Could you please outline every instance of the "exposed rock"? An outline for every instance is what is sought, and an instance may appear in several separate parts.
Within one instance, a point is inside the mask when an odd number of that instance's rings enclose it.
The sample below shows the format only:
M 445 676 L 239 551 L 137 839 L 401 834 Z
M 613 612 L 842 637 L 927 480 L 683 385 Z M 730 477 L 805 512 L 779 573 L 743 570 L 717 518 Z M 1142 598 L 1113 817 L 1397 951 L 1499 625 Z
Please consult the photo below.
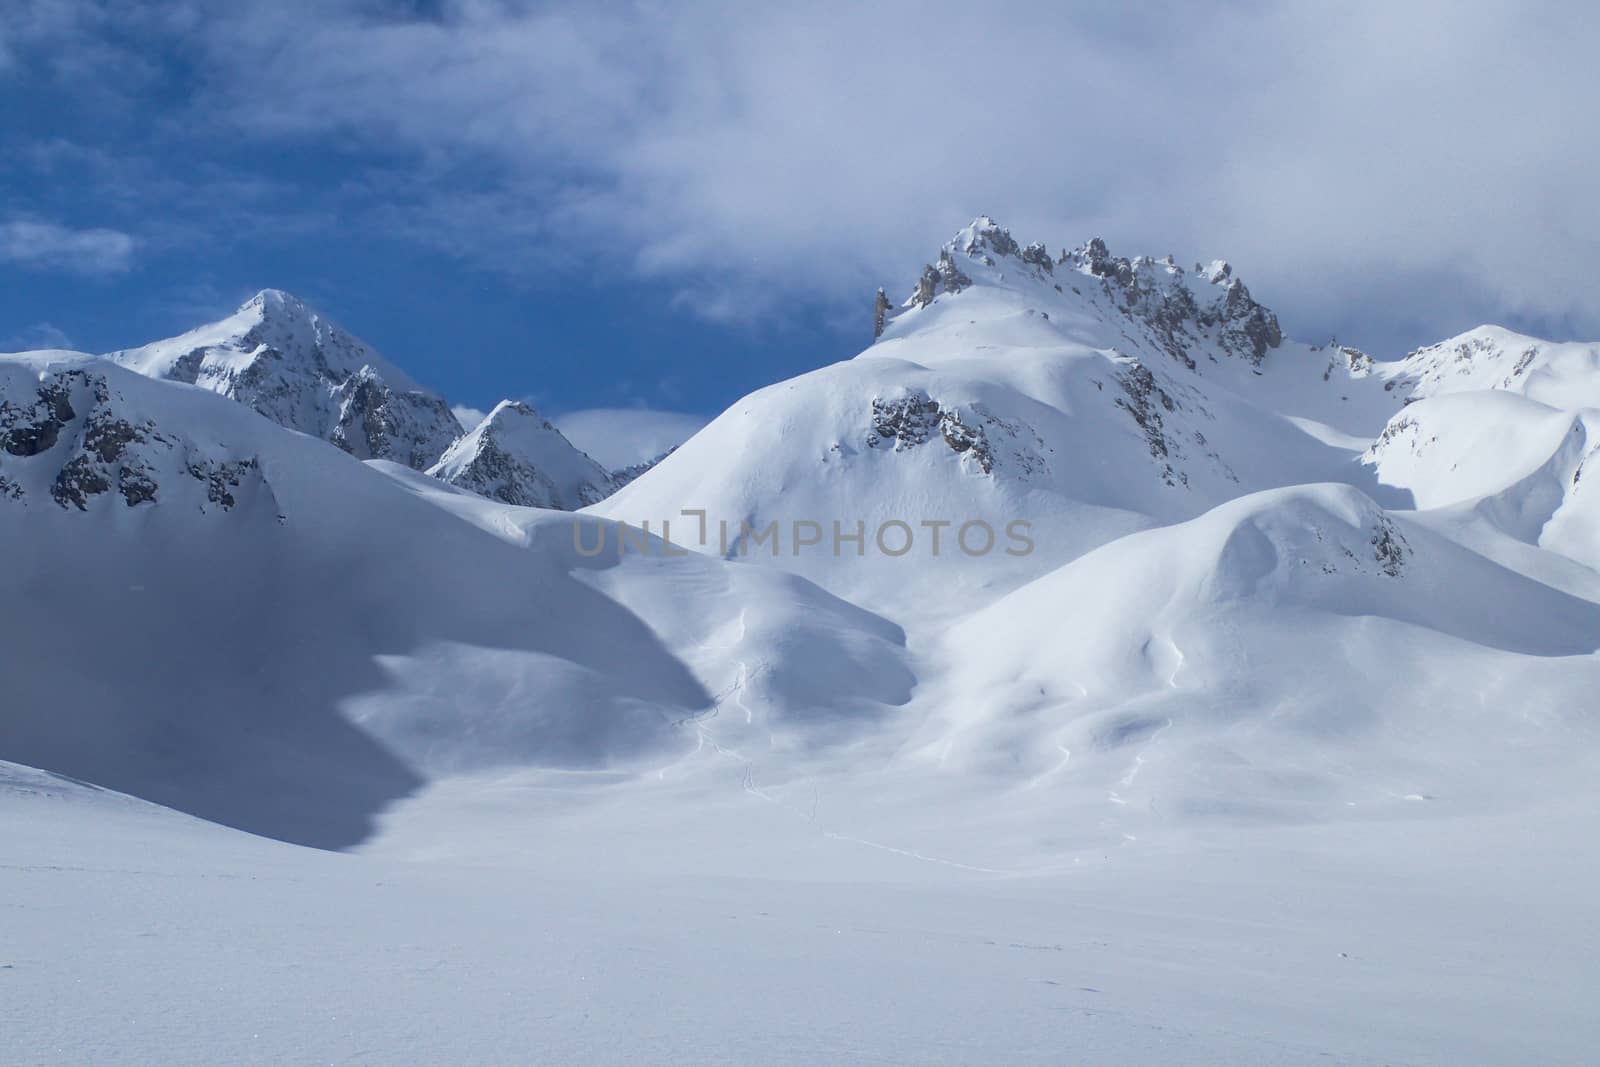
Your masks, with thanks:
M 874 398 L 871 403 L 871 431 L 867 438 L 868 447 L 877 447 L 882 443 L 888 443 L 897 451 L 925 443 L 937 428 L 942 414 L 939 405 L 924 393 L 916 392 L 905 397 L 892 400 Z
M 13 455 L 25 457 L 39 454 L 53 447 L 66 423 L 76 417 L 71 405 L 67 385 L 62 382 L 48 382 L 40 385 L 33 403 L 25 407 L 15 404 L 8 400 L 0 401 L 0 449 Z
M 938 437 L 956 454 L 969 458 L 985 475 L 992 475 L 1003 461 L 1023 477 L 1048 468 L 1038 450 L 1044 446 L 1034 431 L 1018 421 L 999 418 L 977 404 L 967 405 L 965 410 L 952 406 L 943 406 L 921 390 L 915 390 L 893 399 L 874 398 L 871 403 L 871 421 L 865 444 L 870 448 L 889 448 L 899 453 L 922 445 Z
M 158 486 L 150 471 L 142 464 L 119 466 L 117 477 L 120 491 L 127 506 L 132 507 L 141 503 L 156 501 Z
M 1191 370 L 1197 365 L 1190 351 L 1201 338 L 1210 334 L 1224 350 L 1259 365 L 1270 349 L 1280 346 L 1284 336 L 1274 313 L 1255 302 L 1228 263 L 1219 261 L 1208 266 L 1195 265 L 1194 277 L 1211 288 L 1196 287 L 1170 255 L 1161 259 L 1145 256 L 1129 259 L 1112 255 L 1103 240 L 1097 237 L 1062 257 L 1061 264 L 1102 280 L 1124 313 L 1147 328 L 1152 339 Z
M 1020 248 L 1009 232 L 987 216 L 980 216 L 963 233 L 966 239 L 961 249 L 968 255 L 981 256 L 988 252 L 1002 256 L 1015 256 L 1019 254 Z
M 1370 542 L 1381 571 L 1391 577 L 1400 577 L 1405 561 L 1411 550 L 1404 537 L 1389 518 L 1380 516 L 1377 522 Z
M 146 433 L 125 420 L 113 416 L 107 411 L 97 411 L 85 420 L 82 448 L 92 454 L 103 464 L 110 464 L 122 456 L 128 445 L 146 440 Z
M 170 340 L 109 354 L 108 358 L 145 375 L 190 383 L 232 398 L 286 427 L 328 440 L 357 457 L 388 459 L 422 470 L 434 462 L 461 432 L 444 399 L 422 389 L 365 343 L 334 324 L 294 296 L 277 290 L 263 290 L 228 318 Z
M 994 455 L 988 444 L 981 426 L 970 426 L 962 421 L 957 411 L 944 412 L 940 420 L 941 435 L 948 446 L 957 453 L 970 453 L 985 474 L 992 474 L 994 469 Z
M 1333 353 L 1323 375 L 1323 380 L 1327 381 L 1332 379 L 1335 370 L 1339 369 L 1339 364 L 1342 356 L 1346 371 L 1351 378 L 1369 377 L 1374 368 L 1374 362 L 1371 356 L 1359 349 L 1335 343 L 1330 346 Z
M 337 421 L 327 438 L 333 443 L 360 459 L 388 459 L 420 470 L 429 467 L 458 436 L 458 423 L 443 399 L 422 392 L 397 392 L 371 366 L 364 366 L 341 385 L 337 393 L 339 408 Z
M 1203 325 L 1219 325 L 1228 348 L 1245 351 L 1252 363 L 1259 365 L 1270 349 L 1279 346 L 1284 338 L 1275 314 L 1253 300 L 1243 283 L 1231 276 L 1231 268 L 1223 263 L 1224 273 L 1220 278 L 1211 278 L 1212 283 L 1224 286 L 1221 299 L 1201 311 L 1200 320 Z
M 1126 396 L 1115 399 L 1115 405 L 1128 412 L 1143 434 L 1152 457 L 1163 464 L 1163 480 L 1169 485 L 1187 484 L 1187 476 L 1175 469 L 1169 461 L 1173 456 L 1173 447 L 1169 442 L 1165 431 L 1162 412 L 1173 412 L 1177 408 L 1171 396 L 1158 385 L 1152 371 L 1135 360 L 1126 370 L 1115 377 Z
M 945 249 L 940 252 L 938 264 L 926 266 L 919 280 L 915 292 L 907 303 L 916 306 L 926 306 L 942 293 L 958 293 L 972 284 L 970 277 L 960 270 L 949 251 Z
M 56 503 L 64 507 L 74 506 L 81 511 L 86 511 L 90 497 L 106 492 L 112 488 L 112 482 L 88 455 L 77 455 L 68 461 L 58 473 L 52 485 L 51 494 Z
M 104 375 L 81 365 L 47 372 L 26 405 L 0 395 L 0 449 L 14 469 L 0 475 L 0 501 L 15 502 L 26 498 L 25 482 L 30 482 L 66 510 L 89 511 L 97 498 L 115 491 L 129 508 L 160 501 L 164 484 L 190 477 L 204 484 L 205 498 L 225 510 L 233 508 L 246 477 L 258 473 L 255 459 L 222 459 L 172 433 L 161 431 L 152 420 L 131 415 Z
M 557 428 L 527 404 L 504 400 L 475 428 L 456 442 L 428 472 L 448 483 L 508 504 L 572 511 L 599 502 L 618 488 L 610 474 L 569 442 Z
M 217 462 L 209 459 L 191 460 L 187 469 L 191 475 L 205 484 L 209 501 L 220 506 L 224 510 L 232 509 L 237 503 L 235 492 L 241 489 L 247 478 L 258 472 L 258 463 L 254 457 L 242 460 Z

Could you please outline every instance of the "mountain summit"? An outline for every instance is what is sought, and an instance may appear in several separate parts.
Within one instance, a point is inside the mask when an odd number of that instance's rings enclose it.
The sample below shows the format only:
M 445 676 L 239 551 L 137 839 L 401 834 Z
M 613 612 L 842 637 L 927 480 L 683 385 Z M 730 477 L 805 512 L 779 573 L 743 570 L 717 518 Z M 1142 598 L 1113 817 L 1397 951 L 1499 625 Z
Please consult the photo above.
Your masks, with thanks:
M 144 375 L 197 385 L 238 401 L 279 424 L 330 441 L 357 458 L 389 459 L 420 470 L 434 463 L 459 434 L 459 425 L 442 398 L 424 389 L 365 343 L 289 293 L 265 288 L 228 317 L 170 339 L 107 354 L 106 358 Z
M 1023 275 L 1065 297 L 1068 287 L 1075 296 L 1098 302 L 1097 313 L 1110 325 L 1134 327 L 1172 356 L 1188 363 L 1190 348 L 1207 343 L 1257 365 L 1285 339 L 1275 314 L 1255 301 L 1227 262 L 1219 260 L 1186 271 L 1170 257 L 1115 257 L 1098 236 L 1053 259 L 1042 241 L 1021 246 L 1006 229 L 987 216 L 979 216 L 940 249 L 937 263 L 926 265 L 913 291 L 892 315 L 879 314 L 878 336 L 883 334 L 893 318 L 931 305 L 940 295 L 954 295 L 976 284 L 1004 285 L 1008 276 Z
M 613 492 L 613 477 L 591 458 L 573 446 L 558 429 L 526 403 L 508 400 L 500 402 L 478 425 L 453 444 L 427 472 L 451 484 L 504 503 L 561 510 L 574 510 L 597 502 Z

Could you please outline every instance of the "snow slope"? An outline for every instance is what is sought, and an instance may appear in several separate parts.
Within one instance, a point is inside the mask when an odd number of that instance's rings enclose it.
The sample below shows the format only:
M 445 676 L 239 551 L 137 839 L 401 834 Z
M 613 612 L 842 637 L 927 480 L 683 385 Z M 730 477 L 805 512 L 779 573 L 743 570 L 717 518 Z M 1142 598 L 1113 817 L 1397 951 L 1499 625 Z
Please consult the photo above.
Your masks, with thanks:
M 1178 844 L 1092 855 L 1063 877 L 1008 878 L 924 863 L 834 840 L 814 846 L 805 826 L 739 789 L 699 820 L 658 796 L 572 814 L 573 784 L 480 796 L 478 805 L 439 812 L 492 863 L 335 855 L 245 836 L 59 777 L 0 762 L 0 1019 L 10 1064 L 400 1063 L 907 1063 L 1460 1064 L 1585 1062 L 1598 1034 L 1590 1006 L 1596 931 L 1579 921 L 1550 937 L 1552 923 L 1585 914 L 1596 873 L 1583 812 L 1556 804 L 1517 824 L 1487 819 L 1363 826 L 1361 832 L 1237 830 Z M 670 848 L 677 864 L 666 874 L 641 858 Z
M 1425 395 L 1394 416 L 1364 457 L 1384 484 L 1405 488 L 1419 508 L 1448 513 L 1457 523 L 1467 520 L 1589 566 L 1600 566 L 1600 496 L 1582 474 L 1600 447 L 1600 407 L 1593 406 L 1595 374 L 1587 352 L 1572 359 L 1526 363 L 1522 372 L 1495 378 L 1491 388 L 1469 389 L 1454 380 L 1444 389 L 1440 378 L 1425 377 L 1417 389 Z M 1432 363 L 1434 352 L 1422 353 Z
M 1081 790 L 1084 808 L 1110 811 L 1130 829 L 1157 812 L 1163 820 L 1312 821 L 1360 818 L 1408 799 L 1448 803 L 1453 811 L 1526 807 L 1559 781 L 1580 789 L 1600 753 L 1600 728 L 1582 695 L 1600 682 L 1600 606 L 1511 571 L 1404 517 L 1387 514 L 1350 486 L 1322 485 L 1268 491 L 1225 504 L 1192 521 L 1121 538 L 1018 590 L 953 628 L 941 644 L 949 668 L 924 683 L 947 690 L 951 711 L 930 721 L 920 747 L 945 765 L 1006 759 L 1022 779 Z
M 0 620 L 10 710 L 0 721 L 0 750 L 14 760 L 108 786 L 258 833 L 336 848 L 367 837 L 375 811 L 432 776 L 507 764 L 599 768 L 658 761 L 699 741 L 685 721 L 716 711 L 716 696 L 741 678 L 745 663 L 771 665 L 764 695 L 775 717 L 825 706 L 836 719 L 872 715 L 880 700 L 903 700 L 908 681 L 894 682 L 899 630 L 796 579 L 698 558 L 665 575 L 646 556 L 602 561 L 633 576 L 627 599 L 649 603 L 650 622 L 572 560 L 571 518 L 542 512 L 557 549 L 534 552 L 508 515 L 536 524 L 542 513 L 501 507 L 417 476 L 428 489 L 489 517 L 467 522 L 413 487 L 204 392 L 150 380 L 89 356 L 45 352 L 0 358 L 0 554 L 0 602 L 28 606 Z M 693 671 L 661 634 L 695 633 L 704 619 L 737 619 L 745 612 L 760 622 L 727 634 L 714 655 L 698 650 Z M 815 661 L 861 656 L 875 666 L 866 676 L 815 673 Z M 691 581 L 695 602 L 671 592 Z
M 1554 407 L 1572 409 L 1600 407 L 1600 344 L 1554 343 L 1523 335 L 1502 327 L 1486 325 L 1408 354 L 1402 361 L 1381 369 L 1385 376 L 1408 395 L 1419 399 L 1462 392 L 1508 391 Z

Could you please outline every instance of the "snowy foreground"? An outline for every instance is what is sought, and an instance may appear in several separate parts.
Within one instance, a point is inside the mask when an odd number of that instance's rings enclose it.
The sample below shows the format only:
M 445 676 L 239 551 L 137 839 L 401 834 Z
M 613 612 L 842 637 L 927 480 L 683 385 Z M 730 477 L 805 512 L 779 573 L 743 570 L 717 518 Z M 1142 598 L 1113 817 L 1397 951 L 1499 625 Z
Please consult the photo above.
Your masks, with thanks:
M 0 912 L 0 1012 L 9 1063 L 432 1062 L 1433 1064 L 1588 1063 L 1600 1031 L 1594 1016 L 1593 808 L 1561 802 L 1517 818 L 1394 818 L 1362 825 L 1206 834 L 1093 850 L 1053 873 L 993 874 L 952 865 L 985 852 L 956 837 L 922 859 L 828 829 L 825 797 L 815 822 L 750 795 L 730 769 L 721 803 L 694 804 L 695 819 L 662 813 L 661 795 L 621 798 L 591 809 L 577 799 L 592 788 L 531 778 L 466 783 L 415 802 L 431 832 L 378 840 L 353 857 L 262 840 L 27 770 L 6 768 L 0 812 L 5 907 Z
M 449 405 L 294 297 L 267 290 L 219 324 L 105 357 L 59 351 L 0 355 L 0 1063 L 602 1063 L 1581 1064 L 1600 1046 L 1600 925 L 1596 921 L 1600 802 L 1600 346 L 1540 341 L 1489 325 L 1396 359 L 1293 341 L 1225 265 L 1116 258 L 1098 241 L 1057 256 L 980 218 L 944 247 L 903 304 L 877 303 L 877 341 L 857 357 L 752 393 L 659 461 L 608 471 L 529 407 L 504 403 L 464 433 Z

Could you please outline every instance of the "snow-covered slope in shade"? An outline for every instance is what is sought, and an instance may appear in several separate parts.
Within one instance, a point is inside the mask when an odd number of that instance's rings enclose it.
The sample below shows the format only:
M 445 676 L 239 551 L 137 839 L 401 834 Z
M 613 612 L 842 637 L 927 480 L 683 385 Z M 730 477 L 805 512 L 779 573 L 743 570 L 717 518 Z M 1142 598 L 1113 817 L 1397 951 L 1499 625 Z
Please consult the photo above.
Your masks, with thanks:
M 573 446 L 554 425 L 525 403 L 507 400 L 499 403 L 477 426 L 454 443 L 426 472 L 451 484 L 507 504 L 571 511 L 601 501 L 613 491 L 612 476 L 591 458 Z
M 170 339 L 108 354 L 107 358 L 143 375 L 194 384 L 235 399 L 281 425 L 327 440 L 357 457 L 390 459 L 420 470 L 436 461 L 461 431 L 445 400 L 421 387 L 367 345 L 291 294 L 269 288 L 258 293 L 229 317 Z
M 7 713 L 0 715 L 0 749 L 9 759 L 95 782 L 254 832 L 326 846 L 349 846 L 370 833 L 375 812 L 433 776 L 499 767 L 628 768 L 659 766 L 705 743 L 693 723 L 748 686 L 761 694 L 760 737 L 794 735 L 798 745 L 849 735 L 909 695 L 899 629 L 796 578 L 705 558 L 578 557 L 569 516 L 498 505 L 410 471 L 408 482 L 298 435 L 204 392 L 141 377 L 107 361 L 67 352 L 0 357 L 0 603 L 24 608 L 0 613 Z M 527 532 L 541 521 L 549 524 L 543 548 Z

